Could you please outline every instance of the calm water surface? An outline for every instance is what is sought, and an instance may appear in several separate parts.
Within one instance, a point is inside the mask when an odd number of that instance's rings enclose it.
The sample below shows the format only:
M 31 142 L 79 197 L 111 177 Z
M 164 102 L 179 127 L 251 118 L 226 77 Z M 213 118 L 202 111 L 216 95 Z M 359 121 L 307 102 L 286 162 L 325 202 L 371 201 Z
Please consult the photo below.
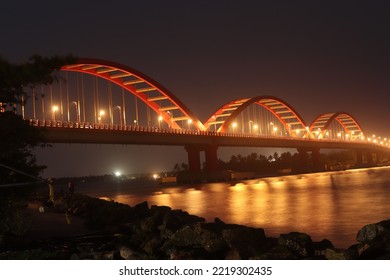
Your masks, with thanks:
M 98 197 L 107 197 L 119 202 L 128 204 L 132 206 L 143 201 L 148 201 L 150 205 L 165 205 L 175 209 L 182 209 L 192 214 L 203 217 L 210 221 L 217 217 L 228 223 L 232 223 L 264 228 L 267 236 L 277 236 L 281 233 L 296 231 L 308 233 L 315 242 L 327 238 L 337 247 L 344 248 L 356 243 L 355 238 L 357 231 L 364 225 L 390 218 L 389 200 L 390 196 L 390 167 L 351 170 L 347 171 L 273 177 L 246 181 L 239 183 L 215 183 L 167 187 L 161 186 L 123 186 L 119 185 L 86 187 L 82 186 L 77 190 Z

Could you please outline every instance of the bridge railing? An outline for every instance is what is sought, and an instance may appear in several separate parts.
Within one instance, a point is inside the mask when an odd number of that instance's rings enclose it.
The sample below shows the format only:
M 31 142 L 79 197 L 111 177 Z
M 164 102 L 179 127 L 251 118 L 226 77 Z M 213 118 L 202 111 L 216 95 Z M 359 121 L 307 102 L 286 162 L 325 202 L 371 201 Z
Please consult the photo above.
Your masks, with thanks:
M 248 138 L 279 139 L 291 140 L 314 141 L 320 142 L 324 141 L 337 143 L 344 142 L 349 142 L 369 143 L 388 147 L 388 143 L 384 144 L 371 142 L 366 139 L 363 140 L 358 138 L 342 139 L 316 139 L 300 137 L 292 137 L 288 135 L 279 136 L 256 133 L 234 133 L 230 132 L 224 133 L 212 131 L 203 131 L 192 129 L 181 129 L 161 128 L 152 126 L 124 125 L 100 123 L 78 122 L 73 122 L 49 120 L 44 120 L 30 119 L 30 125 L 37 127 L 65 128 L 70 129 L 84 129 L 99 130 L 122 131 L 136 132 L 176 134 L 189 135 L 210 136 L 214 136 L 218 137 L 222 136 L 227 137 Z

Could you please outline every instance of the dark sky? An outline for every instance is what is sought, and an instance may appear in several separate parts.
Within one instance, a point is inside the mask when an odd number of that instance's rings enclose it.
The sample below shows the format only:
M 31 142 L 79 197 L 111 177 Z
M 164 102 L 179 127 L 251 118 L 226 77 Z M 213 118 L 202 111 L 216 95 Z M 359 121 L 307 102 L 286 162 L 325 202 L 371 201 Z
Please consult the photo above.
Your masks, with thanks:
M 0 56 L 13 62 L 25 61 L 32 54 L 50 55 L 71 53 L 80 57 L 91 57 L 109 60 L 124 64 L 143 72 L 169 89 L 203 121 L 218 107 L 234 98 L 271 95 L 281 98 L 293 106 L 309 124 L 319 113 L 345 111 L 355 117 L 367 134 L 375 133 L 384 137 L 390 137 L 390 128 L 387 122 L 390 118 L 390 78 L 390 1 L 260 1 L 156 1 L 15 1 L 3 2 L 0 11 Z M 116 167 L 126 173 L 148 171 L 171 170 L 175 162 L 186 161 L 186 156 L 183 148 L 169 148 L 134 146 L 57 145 L 48 150 L 37 151 L 39 161 L 49 166 L 45 176 L 85 175 L 111 173 Z M 221 149 L 218 154 L 222 157 L 227 151 Z M 154 161 L 143 162 L 144 157 Z

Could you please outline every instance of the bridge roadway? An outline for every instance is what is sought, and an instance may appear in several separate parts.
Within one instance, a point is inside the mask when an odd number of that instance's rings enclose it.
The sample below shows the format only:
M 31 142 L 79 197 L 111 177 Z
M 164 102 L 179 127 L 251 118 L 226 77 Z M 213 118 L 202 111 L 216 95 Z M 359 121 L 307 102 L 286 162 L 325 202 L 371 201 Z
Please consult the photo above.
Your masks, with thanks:
M 373 154 L 384 154 L 388 155 L 390 151 L 388 147 L 365 141 L 340 141 L 323 139 L 319 140 L 307 138 L 279 137 L 262 136 L 258 135 L 219 133 L 211 131 L 179 130 L 170 129 L 166 130 L 155 128 L 127 127 L 121 130 L 119 126 L 110 127 L 103 125 L 94 125 L 96 126 L 70 127 L 59 126 L 55 127 L 49 126 L 39 128 L 43 131 L 46 142 L 51 143 L 78 143 L 101 144 L 144 145 L 158 145 L 183 146 L 187 152 L 188 156 L 189 171 L 195 173 L 201 171 L 200 153 L 204 150 L 205 154 L 206 171 L 213 172 L 217 170 L 218 162 L 217 151 L 218 147 L 262 147 L 285 148 L 296 148 L 303 159 L 302 165 L 307 164 L 307 154 L 312 152 L 312 164 L 319 165 L 320 161 L 320 149 L 346 149 L 355 150 L 357 154 L 357 164 L 362 164 L 365 158 L 368 163 L 373 163 Z
M 189 146 L 194 145 L 201 146 L 234 147 L 259 147 L 321 149 L 345 149 L 368 150 L 374 150 L 380 152 L 390 152 L 388 147 L 365 141 L 342 141 L 335 140 L 286 137 L 274 137 L 261 135 L 257 135 L 222 133 L 217 133 L 210 131 L 205 132 L 192 130 L 160 130 L 157 128 L 134 128 L 130 130 L 95 128 L 78 128 L 56 127 L 39 127 L 44 132 L 45 140 L 49 143 L 78 143 L 101 144 L 117 144 L 140 145 L 157 145 L 180 146 Z

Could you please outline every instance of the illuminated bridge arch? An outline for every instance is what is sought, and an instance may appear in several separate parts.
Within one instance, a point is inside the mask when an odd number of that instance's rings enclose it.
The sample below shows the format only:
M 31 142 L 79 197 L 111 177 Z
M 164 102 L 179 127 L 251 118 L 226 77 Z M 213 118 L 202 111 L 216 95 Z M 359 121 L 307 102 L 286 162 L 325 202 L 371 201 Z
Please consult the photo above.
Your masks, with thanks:
M 221 107 L 209 118 L 205 124 L 205 128 L 209 129 L 211 125 L 219 125 L 218 132 L 226 132 L 229 127 L 237 116 L 248 107 L 253 104 L 258 105 L 263 107 L 273 114 L 281 123 L 291 136 L 297 136 L 298 132 L 302 132 L 302 137 L 307 133 L 306 124 L 297 112 L 286 102 L 278 98 L 271 96 L 259 96 L 251 98 L 245 98 L 237 99 L 227 103 Z
M 193 126 L 200 130 L 205 130 L 204 126 L 192 112 L 174 95 L 168 90 L 151 78 L 140 72 L 127 66 L 112 62 L 98 59 L 80 58 L 75 64 L 63 66 L 61 70 L 77 72 L 88 74 L 104 79 L 116 84 L 137 97 L 158 114 L 158 116 L 174 129 L 181 129 L 179 121 L 190 121 Z M 163 101 L 164 105 L 160 105 Z
M 312 135 L 318 133 L 318 139 L 321 139 L 325 137 L 332 122 L 337 121 L 341 126 L 344 130 L 346 135 L 352 139 L 356 138 L 357 139 L 364 139 L 364 135 L 363 131 L 358 123 L 349 113 L 343 112 L 339 112 L 335 113 L 327 113 L 319 115 L 312 123 L 309 129 Z

